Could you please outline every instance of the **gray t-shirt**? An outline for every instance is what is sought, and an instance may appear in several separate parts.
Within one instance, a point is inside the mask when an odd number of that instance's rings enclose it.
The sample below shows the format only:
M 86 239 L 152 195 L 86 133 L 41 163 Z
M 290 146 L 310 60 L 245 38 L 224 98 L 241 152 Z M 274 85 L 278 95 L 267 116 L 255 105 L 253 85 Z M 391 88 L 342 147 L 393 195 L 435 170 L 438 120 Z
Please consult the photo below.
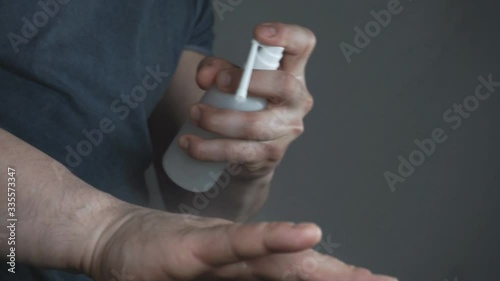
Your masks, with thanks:
M 162 96 L 174 73 L 182 50 L 189 49 L 205 54 L 211 53 L 213 16 L 210 1 L 189 0 L 177 1 L 121 1 L 117 0 L 95 1 L 45 0 L 39 1 L 17 0 L 0 3 L 0 91 L 0 126 L 68 167 L 74 174 L 90 184 L 123 200 L 140 205 L 147 204 L 148 196 L 144 181 L 144 172 L 152 160 L 152 151 L 147 122 L 149 116 Z M 2 261 L 0 273 L 0 280 L 85 280 L 64 273 L 16 267 L 16 274 L 8 274 Z

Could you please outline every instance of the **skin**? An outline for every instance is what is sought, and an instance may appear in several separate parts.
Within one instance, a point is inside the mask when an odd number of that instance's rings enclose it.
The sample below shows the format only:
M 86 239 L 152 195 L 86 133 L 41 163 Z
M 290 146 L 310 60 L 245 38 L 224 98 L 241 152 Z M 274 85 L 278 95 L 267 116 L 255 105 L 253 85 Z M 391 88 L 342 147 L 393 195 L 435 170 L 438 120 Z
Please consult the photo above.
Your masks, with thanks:
M 373 275 L 367 270 L 347 265 L 332 257 L 320 254 L 310 249 L 321 240 L 321 228 L 311 223 L 296 224 L 287 222 L 239 223 L 219 218 L 191 217 L 188 222 L 185 215 L 139 207 L 119 200 L 94 188 L 76 177 L 62 165 L 40 151 L 0 128 L 0 169 L 5 172 L 8 166 L 16 167 L 16 215 L 18 219 L 16 247 L 17 262 L 24 262 L 35 266 L 76 271 L 87 274 L 97 281 L 122 280 L 283 280 L 394 281 L 391 277 Z M 235 180 L 234 187 L 244 195 L 220 195 L 221 198 L 241 200 L 241 206 L 235 205 L 234 210 L 239 210 L 241 217 L 254 210 L 246 207 L 246 200 L 262 202 L 273 172 L 289 143 L 303 131 L 301 120 L 313 105 L 305 86 L 304 68 L 314 45 L 312 33 L 304 28 L 275 23 L 276 33 L 269 38 L 261 25 L 256 30 L 256 38 L 265 44 L 286 46 L 286 54 L 280 72 L 256 73 L 251 88 L 252 93 L 270 99 L 270 106 L 263 112 L 247 114 L 219 110 L 199 105 L 201 117 L 197 123 L 201 127 L 220 133 L 228 138 L 212 141 L 201 140 L 194 136 L 184 136 L 190 146 L 185 151 L 196 158 L 239 161 L 245 171 Z M 202 59 L 196 78 L 202 89 L 217 83 L 226 71 L 237 81 L 242 71 L 221 59 L 211 64 L 212 58 Z M 254 126 L 242 126 L 252 120 L 265 126 L 270 114 L 279 108 L 284 109 L 290 118 L 265 139 L 251 137 L 257 135 Z M 256 147 L 255 158 L 250 160 L 231 153 L 226 147 L 238 148 L 244 143 L 250 143 Z M 7 192 L 0 192 L 0 215 L 3 222 L 7 216 Z M 9 253 L 7 243 L 0 243 L 0 254 L 4 256 Z M 188 107 L 194 102 L 188 100 L 180 101 L 178 112 L 183 112 L 181 105 Z M 313 261 L 314 270 L 303 270 L 305 261 Z M 0 174 L 0 182 L 7 183 L 6 172 Z M 167 95 L 167 99 L 180 99 L 178 95 Z M 235 82 L 225 86 L 217 84 L 234 90 Z M 181 115 L 174 115 L 172 120 L 182 120 Z M 173 89 L 182 82 L 178 80 L 173 82 Z M 183 77 L 181 67 L 176 76 Z M 221 120 L 222 117 L 234 120 L 230 122 Z
M 303 119 L 313 106 L 313 98 L 306 86 L 305 75 L 305 68 L 316 43 L 315 35 L 309 30 L 300 26 L 277 23 L 259 25 L 254 32 L 254 36 L 261 44 L 286 47 L 279 71 L 254 71 L 249 89 L 250 95 L 268 99 L 267 109 L 256 112 L 243 112 L 219 109 L 198 102 L 205 91 L 214 86 L 225 92 L 236 92 L 243 71 L 230 62 L 216 57 L 203 57 L 196 53 L 184 52 L 172 86 L 149 121 L 154 142 L 156 171 L 163 189 L 169 211 L 178 212 L 180 204 L 193 205 L 194 194 L 177 187 L 166 176 L 161 165 L 161 157 L 183 121 L 188 117 L 196 126 L 224 137 L 214 140 L 205 140 L 193 135 L 185 135 L 180 138 L 179 144 L 189 156 L 197 160 L 239 163 L 242 172 L 232 178 L 228 187 L 222 190 L 206 209 L 199 211 L 204 216 L 213 216 L 243 222 L 257 212 L 266 201 L 274 171 L 282 159 L 289 145 L 304 132 Z M 165 132 L 165 123 L 167 119 L 176 122 L 169 126 L 175 130 Z M 188 83 L 175 81 L 188 81 L 196 78 L 199 89 Z

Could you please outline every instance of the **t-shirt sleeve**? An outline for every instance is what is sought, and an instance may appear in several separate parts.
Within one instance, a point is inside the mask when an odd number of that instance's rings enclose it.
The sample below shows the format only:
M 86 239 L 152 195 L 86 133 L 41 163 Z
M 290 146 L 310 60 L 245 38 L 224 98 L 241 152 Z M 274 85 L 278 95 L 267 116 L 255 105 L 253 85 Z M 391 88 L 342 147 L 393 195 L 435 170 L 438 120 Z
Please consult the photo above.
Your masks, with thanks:
M 194 25 L 191 33 L 186 45 L 183 49 L 194 51 L 202 54 L 207 56 L 212 55 L 212 52 L 214 37 L 213 27 L 214 23 L 214 17 L 212 7 L 212 1 L 208 0 L 194 0 L 195 10 Z

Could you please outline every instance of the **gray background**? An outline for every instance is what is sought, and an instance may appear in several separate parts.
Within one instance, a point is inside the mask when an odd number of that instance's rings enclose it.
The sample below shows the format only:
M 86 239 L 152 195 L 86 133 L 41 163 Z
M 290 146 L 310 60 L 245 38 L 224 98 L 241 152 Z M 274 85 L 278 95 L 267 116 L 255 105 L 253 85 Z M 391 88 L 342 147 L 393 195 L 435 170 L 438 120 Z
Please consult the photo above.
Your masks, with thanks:
M 500 228 L 499 131 L 500 88 L 454 132 L 443 120 L 442 114 L 455 103 L 461 103 L 466 96 L 473 94 L 480 75 L 493 74 L 493 80 L 500 81 L 499 5 L 492 1 L 417 1 L 401 0 L 404 10 L 391 21 L 369 45 L 348 64 L 339 47 L 340 42 L 353 43 L 355 25 L 363 28 L 372 18 L 370 10 L 378 11 L 387 7 L 388 0 L 332 1 L 308 0 L 243 1 L 232 10 L 216 15 L 216 54 L 241 65 L 246 57 L 253 27 L 261 21 L 281 21 L 305 26 L 317 33 L 318 45 L 308 67 L 308 85 L 315 98 L 315 107 L 306 120 L 306 133 L 292 145 L 275 178 L 270 198 L 257 220 L 272 220 L 315 221 L 323 228 L 324 236 L 342 245 L 332 254 L 344 261 L 396 276 L 403 280 L 500 280 Z M 397 184 L 395 192 L 391 192 L 383 176 L 386 170 L 396 172 L 400 153 L 406 158 L 416 147 L 412 141 L 430 137 L 433 129 L 439 127 L 446 131 L 449 139 L 403 183 Z

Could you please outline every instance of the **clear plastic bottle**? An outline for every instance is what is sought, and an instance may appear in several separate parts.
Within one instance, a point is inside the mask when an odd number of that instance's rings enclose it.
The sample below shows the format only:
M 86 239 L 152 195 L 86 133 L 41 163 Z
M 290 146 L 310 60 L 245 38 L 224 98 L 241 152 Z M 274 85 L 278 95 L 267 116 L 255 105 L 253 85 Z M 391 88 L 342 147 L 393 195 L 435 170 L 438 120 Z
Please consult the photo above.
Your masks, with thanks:
M 179 137 L 186 134 L 193 134 L 205 139 L 209 139 L 220 138 L 221 136 L 204 130 L 192 124 L 191 120 L 187 120 L 169 147 L 163 158 L 163 166 L 165 171 L 172 181 L 181 187 L 192 192 L 204 192 L 209 190 L 213 186 L 224 170 L 227 164 L 226 162 L 207 162 L 195 160 L 185 153 L 178 145 Z M 254 97 L 241 98 L 232 93 L 226 93 L 214 88 L 212 88 L 204 94 L 200 102 L 206 104 L 223 109 L 229 109 L 243 111 L 256 111 L 265 109 L 267 103 L 265 99 Z M 255 60 L 249 65 L 254 64 L 253 69 L 264 70 L 274 70 L 278 69 L 280 60 L 282 59 L 284 48 L 280 47 L 259 45 L 259 49 L 255 54 Z M 251 53 L 246 67 L 248 68 L 251 56 Z

